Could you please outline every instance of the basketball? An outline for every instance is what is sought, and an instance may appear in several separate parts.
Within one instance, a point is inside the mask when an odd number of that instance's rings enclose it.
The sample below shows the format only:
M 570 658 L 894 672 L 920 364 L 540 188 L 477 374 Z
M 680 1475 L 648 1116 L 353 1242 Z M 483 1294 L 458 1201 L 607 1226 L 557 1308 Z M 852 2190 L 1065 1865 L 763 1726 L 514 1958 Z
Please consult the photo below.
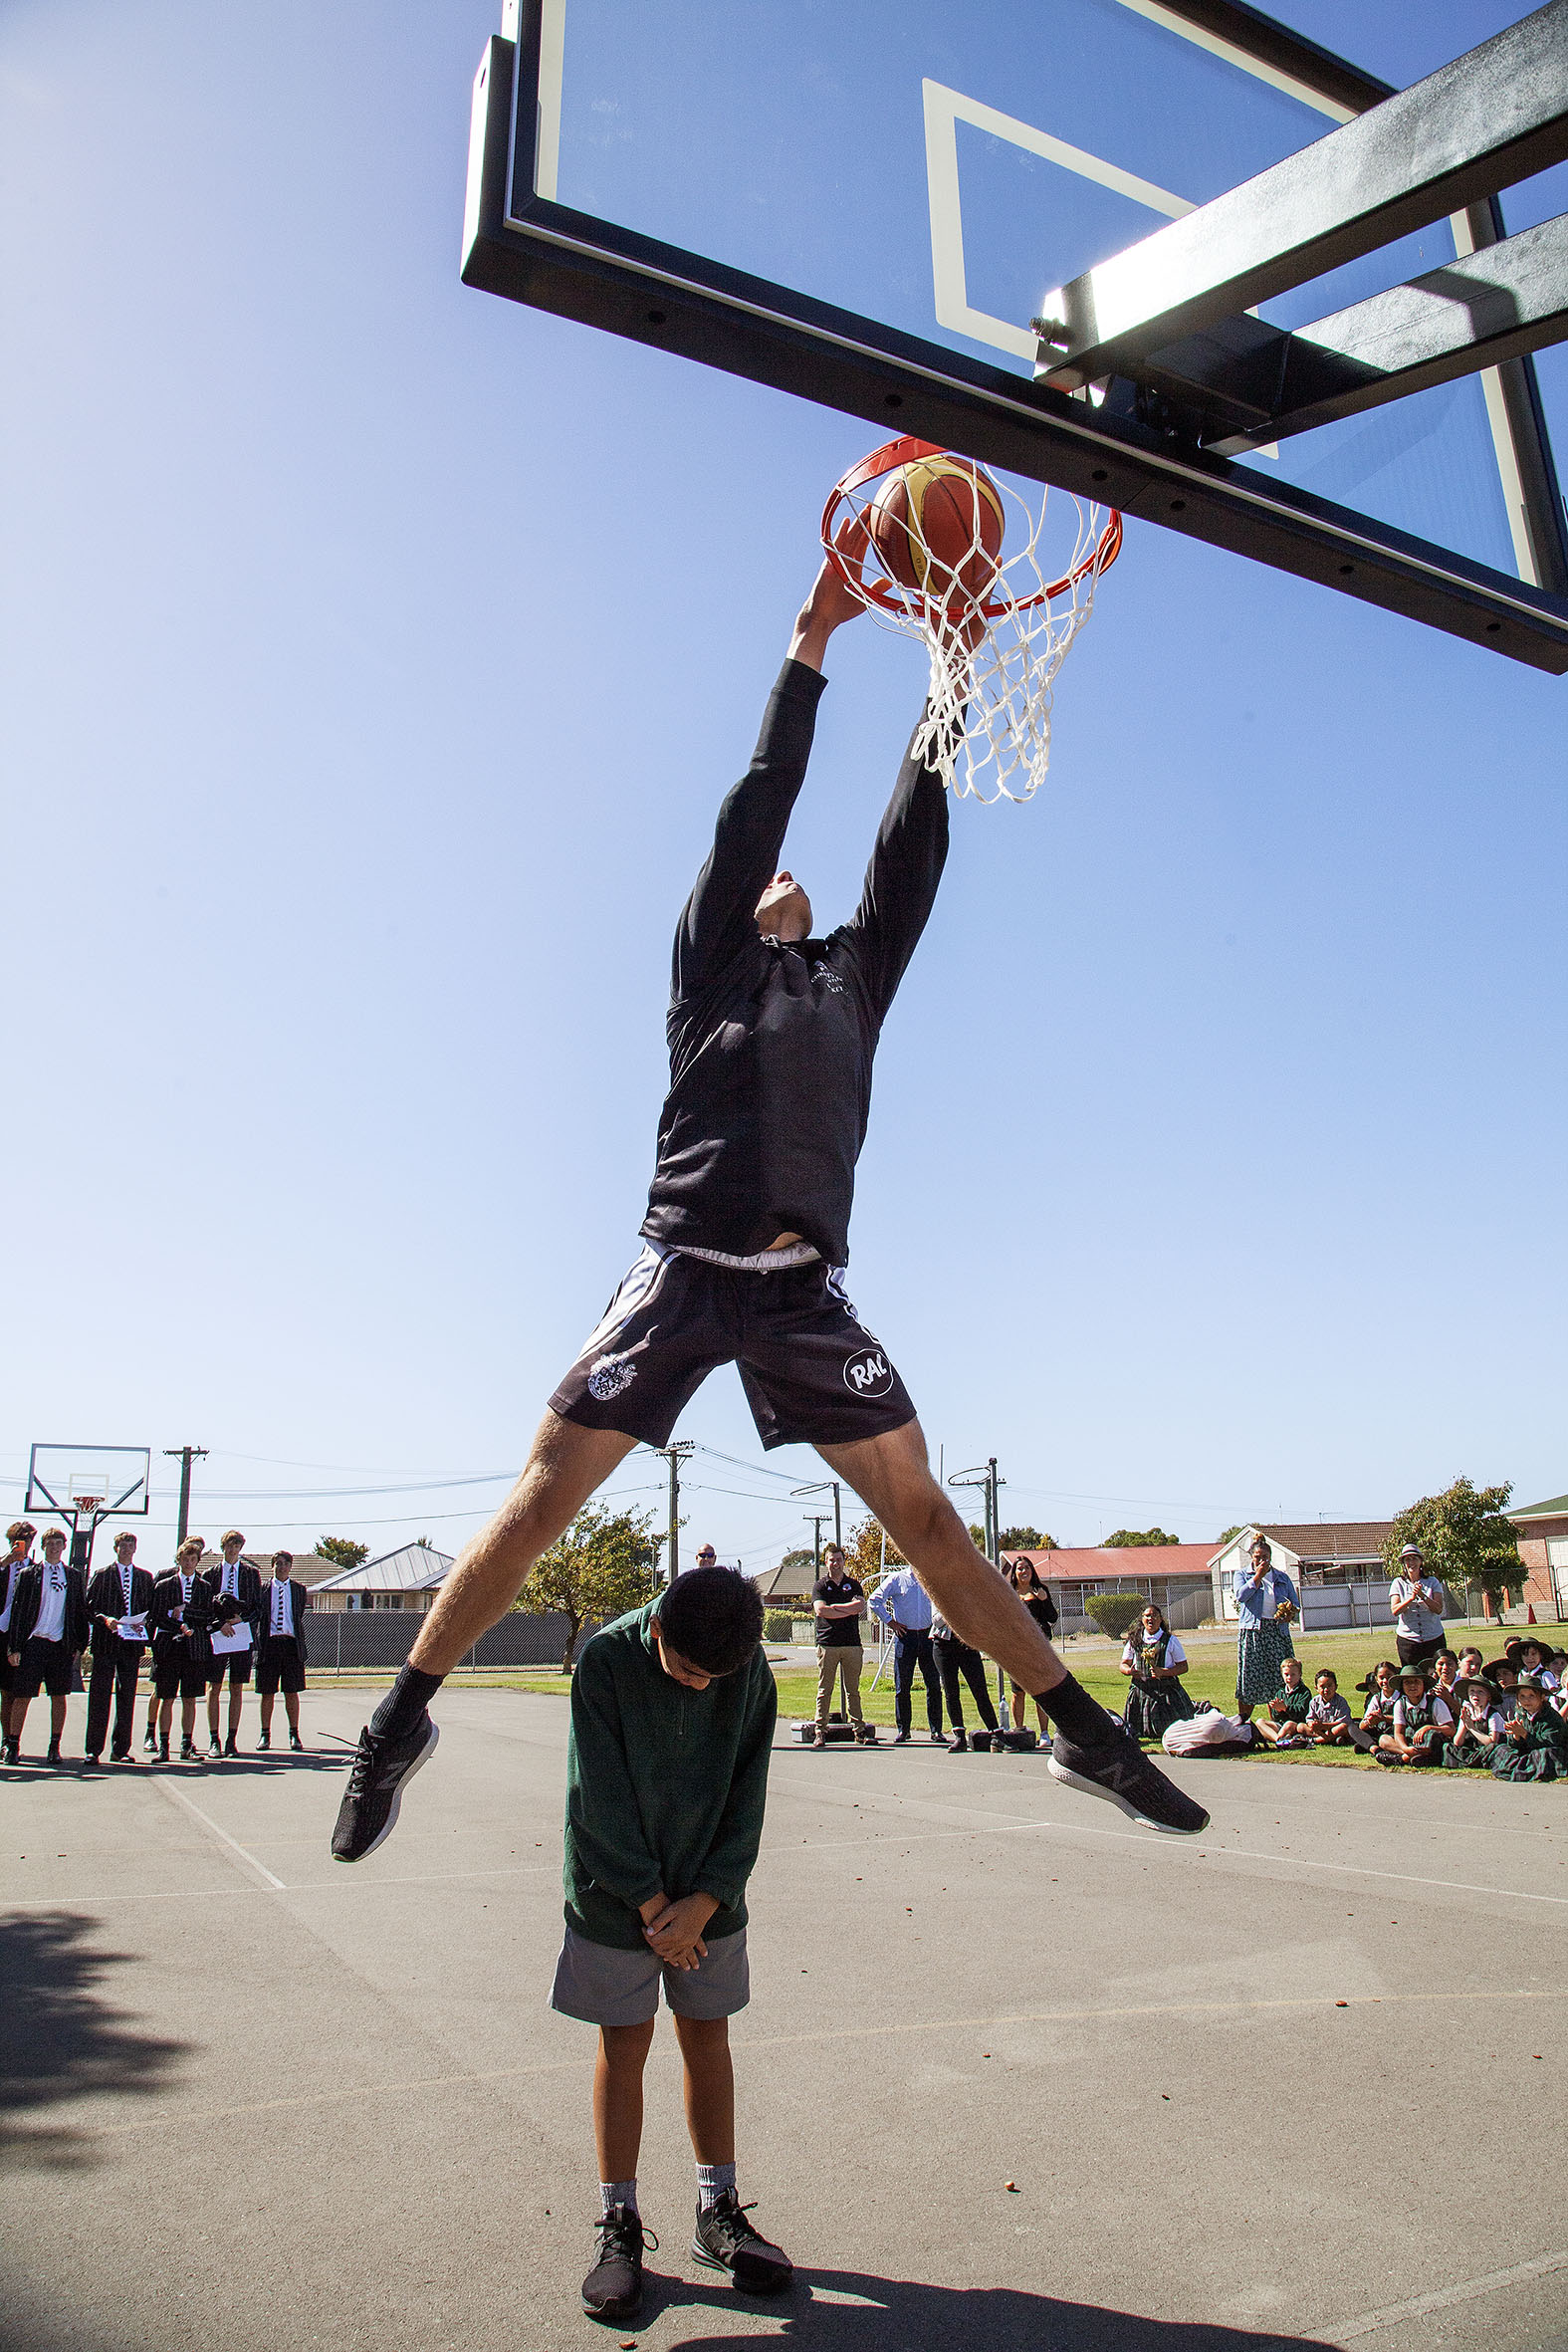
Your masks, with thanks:
M 902 463 L 889 473 L 878 491 L 865 520 L 870 538 L 887 573 L 902 588 L 918 591 L 945 608 L 983 602 L 995 580 L 1006 525 L 1002 501 L 995 484 L 979 465 L 946 453 L 935 453 Z

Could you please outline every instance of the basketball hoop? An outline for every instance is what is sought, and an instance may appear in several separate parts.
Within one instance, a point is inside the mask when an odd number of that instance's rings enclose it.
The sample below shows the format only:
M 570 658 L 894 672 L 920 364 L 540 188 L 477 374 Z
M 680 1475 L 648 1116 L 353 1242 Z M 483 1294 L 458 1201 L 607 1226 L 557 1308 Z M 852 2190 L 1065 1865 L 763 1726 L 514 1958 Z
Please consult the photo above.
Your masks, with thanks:
M 71 1505 L 74 1516 L 95 1516 L 103 1509 L 104 1497 L 100 1494 L 73 1494 Z
M 1078 631 L 1091 615 L 1098 579 L 1121 551 L 1122 519 L 1118 512 L 1071 498 L 1075 536 L 1065 570 L 1050 579 L 1041 543 L 1049 493 L 1039 485 L 1036 505 L 975 463 L 919 439 L 904 436 L 875 449 L 836 484 L 824 507 L 821 534 L 824 551 L 844 584 L 884 626 L 922 642 L 930 661 L 929 703 L 913 748 L 959 798 L 1029 800 L 1048 767 L 1054 680 Z M 974 524 L 964 544 L 938 548 L 922 537 L 918 546 L 921 586 L 904 585 L 889 568 L 878 540 L 877 500 L 888 475 L 936 459 L 969 477 Z M 995 557 L 981 542 L 983 511 L 1001 507 L 1008 527 Z

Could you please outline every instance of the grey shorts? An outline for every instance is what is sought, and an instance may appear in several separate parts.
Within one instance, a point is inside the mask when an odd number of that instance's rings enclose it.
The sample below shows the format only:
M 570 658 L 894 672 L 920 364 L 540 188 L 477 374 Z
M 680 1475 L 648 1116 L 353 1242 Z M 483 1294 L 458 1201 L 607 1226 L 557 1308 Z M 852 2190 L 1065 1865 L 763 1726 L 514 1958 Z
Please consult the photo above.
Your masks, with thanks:
M 666 2003 L 674 2014 L 700 2019 L 726 2018 L 748 2005 L 750 1994 L 746 1930 L 709 1942 L 707 1953 L 695 1971 L 678 1970 L 664 1965 L 648 1947 L 639 1952 L 597 1944 L 579 1936 L 567 1926 L 549 2004 L 557 2011 L 600 2026 L 629 2026 L 649 2021 L 657 2014 L 659 1984 L 662 1977 Z

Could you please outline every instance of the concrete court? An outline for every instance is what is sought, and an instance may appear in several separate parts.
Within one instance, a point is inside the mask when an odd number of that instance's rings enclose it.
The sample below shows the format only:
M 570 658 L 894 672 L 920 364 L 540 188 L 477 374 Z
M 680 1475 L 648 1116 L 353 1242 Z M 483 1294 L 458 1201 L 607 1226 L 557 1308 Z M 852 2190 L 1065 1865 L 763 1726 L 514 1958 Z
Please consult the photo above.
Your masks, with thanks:
M 354 1871 L 331 1863 L 326 1845 L 362 1698 L 310 1694 L 312 1758 L 85 1778 L 24 1769 L 0 1773 L 0 1940 L 8 2132 L 0 2340 L 14 2352 L 301 2352 L 307 2347 L 542 2352 L 619 2340 L 692 2352 L 747 2339 L 841 2352 L 1256 2352 L 1296 2345 L 1506 2352 L 1568 2347 L 1568 2238 L 1560 2112 L 1568 1995 L 1568 1791 L 1241 1763 L 1178 1767 L 1216 1815 L 1198 1844 L 1159 1839 L 1050 1781 L 1040 1760 L 779 1747 L 753 1910 L 754 2004 L 738 2022 L 743 2191 L 800 2265 L 787 2301 L 748 2304 L 687 2258 L 692 2183 L 667 2025 L 651 2060 L 641 2202 L 664 2242 L 638 2329 L 597 2331 L 576 2306 L 597 2205 L 586 2106 L 591 2033 L 544 2008 L 560 1928 L 559 1856 L 566 1709 L 558 1698 L 455 1689 L 439 1702 L 442 1742 L 385 1849 Z M 1481 2159 L 1440 2139 L 1455 2070 L 1432 2056 L 1435 2035 L 1467 2051 L 1456 2072 L 1492 2085 Z

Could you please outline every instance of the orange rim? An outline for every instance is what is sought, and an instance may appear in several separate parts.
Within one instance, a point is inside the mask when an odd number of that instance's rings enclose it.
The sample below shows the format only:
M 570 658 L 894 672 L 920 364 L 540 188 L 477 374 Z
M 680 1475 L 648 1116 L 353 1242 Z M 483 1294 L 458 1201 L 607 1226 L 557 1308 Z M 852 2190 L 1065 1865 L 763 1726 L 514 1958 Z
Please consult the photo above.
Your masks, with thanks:
M 867 579 L 862 565 L 853 565 L 834 544 L 838 507 L 865 483 L 908 463 L 940 455 L 970 469 L 989 483 L 992 478 L 978 462 L 913 436 L 903 436 L 878 447 L 842 477 L 829 494 L 821 519 L 821 540 L 827 558 L 849 590 L 891 612 L 902 613 L 913 603 L 929 618 L 935 601 L 914 590 L 900 591 L 884 577 Z M 1122 513 L 1112 509 L 1092 551 L 1066 574 L 1027 598 L 980 603 L 975 607 L 986 620 L 1004 617 L 1009 610 L 1030 610 L 1067 591 L 1087 576 L 1103 574 L 1120 555 L 1123 537 Z

